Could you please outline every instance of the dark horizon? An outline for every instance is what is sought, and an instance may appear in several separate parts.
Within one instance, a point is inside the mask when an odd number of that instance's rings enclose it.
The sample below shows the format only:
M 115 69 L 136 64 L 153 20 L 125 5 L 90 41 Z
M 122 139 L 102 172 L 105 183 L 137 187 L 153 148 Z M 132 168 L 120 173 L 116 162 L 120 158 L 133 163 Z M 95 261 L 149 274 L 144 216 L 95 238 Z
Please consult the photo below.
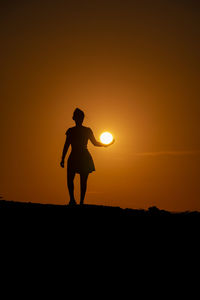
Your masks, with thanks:
M 106 213 L 106 215 L 111 217 L 115 216 L 116 217 L 120 217 L 120 216 L 133 218 L 133 220 L 137 217 L 141 218 L 145 217 L 159 217 L 163 218 L 170 217 L 176 218 L 177 217 L 200 217 L 200 211 L 169 211 L 152 206 L 147 209 L 122 208 L 118 206 L 110 206 L 89 204 L 85 204 L 82 206 L 78 205 L 74 206 L 67 204 L 54 204 L 31 202 L 10 201 L 2 199 L 0 201 L 0 209 L 29 209 L 30 213 L 34 209 L 50 209 L 54 211 L 58 210 L 64 212 L 68 211 L 68 214 L 66 214 L 66 218 L 72 216 L 76 214 L 87 214 L 94 217 L 97 215 L 103 217 Z

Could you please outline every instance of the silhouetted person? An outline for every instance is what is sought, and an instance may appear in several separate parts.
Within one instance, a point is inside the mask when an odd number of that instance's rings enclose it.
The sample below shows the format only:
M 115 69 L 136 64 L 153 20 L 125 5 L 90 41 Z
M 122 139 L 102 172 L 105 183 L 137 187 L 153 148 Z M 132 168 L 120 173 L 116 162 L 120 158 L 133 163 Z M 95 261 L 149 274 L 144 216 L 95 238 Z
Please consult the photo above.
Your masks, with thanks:
M 106 147 L 114 143 L 114 141 L 108 145 L 106 145 L 96 140 L 92 131 L 90 128 L 82 126 L 84 118 L 84 113 L 81 109 L 76 108 L 73 114 L 73 119 L 77 125 L 70 128 L 66 131 L 66 139 L 63 150 L 62 159 L 60 163 L 61 167 L 64 168 L 64 162 L 66 154 L 70 145 L 71 145 L 72 150 L 69 156 L 67 166 L 67 182 L 70 198 L 70 204 L 76 204 L 74 196 L 74 178 L 76 173 L 80 173 L 80 183 L 81 187 L 80 204 L 83 204 L 85 196 L 87 185 L 88 174 L 96 170 L 94 164 L 92 157 L 87 148 L 87 144 L 89 139 L 95 146 L 102 147 Z

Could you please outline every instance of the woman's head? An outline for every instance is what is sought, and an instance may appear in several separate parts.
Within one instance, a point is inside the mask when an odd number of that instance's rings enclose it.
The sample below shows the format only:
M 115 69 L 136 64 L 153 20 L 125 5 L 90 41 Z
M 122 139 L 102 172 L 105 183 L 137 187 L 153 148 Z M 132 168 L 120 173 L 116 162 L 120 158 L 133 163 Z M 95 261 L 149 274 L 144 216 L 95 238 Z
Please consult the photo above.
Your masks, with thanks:
M 85 116 L 83 111 L 78 108 L 76 108 L 73 114 L 73 119 L 76 123 L 81 124 L 83 123 L 84 117 Z

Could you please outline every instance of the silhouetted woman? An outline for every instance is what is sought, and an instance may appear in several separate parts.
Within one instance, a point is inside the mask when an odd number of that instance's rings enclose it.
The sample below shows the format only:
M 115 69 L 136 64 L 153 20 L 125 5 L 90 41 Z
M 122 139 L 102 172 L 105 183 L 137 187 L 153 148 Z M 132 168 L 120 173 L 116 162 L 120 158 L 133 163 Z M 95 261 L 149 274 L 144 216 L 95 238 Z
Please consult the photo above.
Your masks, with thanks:
M 96 140 L 92 131 L 90 128 L 82 126 L 84 118 L 84 113 L 81 109 L 76 108 L 73 114 L 73 119 L 76 124 L 76 126 L 69 128 L 66 133 L 66 139 L 63 150 L 62 159 L 60 164 L 63 169 L 64 167 L 64 162 L 66 154 L 70 145 L 71 145 L 72 150 L 69 156 L 67 166 L 67 182 L 70 198 L 70 204 L 76 204 L 74 196 L 74 178 L 76 173 L 80 173 L 80 183 L 81 187 L 80 204 L 83 204 L 85 196 L 87 185 L 88 174 L 96 170 L 94 164 L 92 157 L 87 148 L 87 144 L 89 139 L 95 146 L 102 147 L 106 147 L 114 143 L 114 141 L 108 145 L 104 145 L 104 144 Z

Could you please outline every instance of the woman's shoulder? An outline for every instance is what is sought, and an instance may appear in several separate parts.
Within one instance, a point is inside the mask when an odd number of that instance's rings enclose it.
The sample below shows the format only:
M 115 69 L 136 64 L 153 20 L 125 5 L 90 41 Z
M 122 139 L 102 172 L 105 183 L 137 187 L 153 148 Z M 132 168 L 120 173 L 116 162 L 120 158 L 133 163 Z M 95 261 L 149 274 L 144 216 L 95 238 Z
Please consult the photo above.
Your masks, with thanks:
M 82 126 L 85 130 L 90 131 L 92 129 L 90 127 Z
M 68 128 L 65 134 L 68 135 L 73 134 L 74 130 L 76 133 L 77 127 L 76 126 Z M 91 134 L 92 132 L 91 128 L 89 127 L 83 126 L 81 127 L 85 134 L 86 133 Z
M 71 128 L 68 128 L 65 134 L 68 135 L 73 131 L 74 127 L 69 127 Z
M 84 125 L 84 130 L 89 134 L 93 133 L 92 132 L 92 129 L 89 127 L 85 127 Z

